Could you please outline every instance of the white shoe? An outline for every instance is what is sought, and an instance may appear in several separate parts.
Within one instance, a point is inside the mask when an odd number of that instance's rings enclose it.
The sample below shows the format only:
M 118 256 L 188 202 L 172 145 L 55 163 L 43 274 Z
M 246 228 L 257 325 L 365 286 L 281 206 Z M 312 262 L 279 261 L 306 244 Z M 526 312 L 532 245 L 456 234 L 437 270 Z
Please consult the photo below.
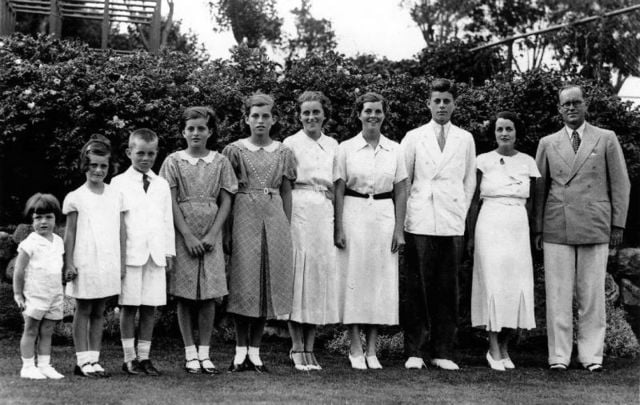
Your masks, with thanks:
M 367 369 L 367 365 L 366 365 L 364 356 L 362 355 L 357 356 L 353 356 L 349 353 L 349 358 L 351 365 L 352 369 L 365 370 Z
M 404 366 L 405 366 L 406 369 L 420 369 L 426 366 L 423 359 L 419 357 L 409 357 Z
M 60 379 L 64 378 L 64 375 L 63 375 L 56 370 L 49 364 L 46 365 L 37 367 L 40 372 L 46 377 L 52 379 Z
M 35 366 L 30 366 L 26 367 L 22 367 L 22 368 L 20 372 L 20 376 L 21 378 L 30 379 L 38 379 L 36 380 L 46 379 L 46 376 L 42 374 L 40 370 Z
M 489 351 L 488 351 L 486 355 L 486 359 L 491 369 L 498 371 L 505 371 L 505 368 L 502 360 L 494 360 L 491 355 Z
M 459 366 L 454 362 L 450 360 L 446 359 L 431 359 L 431 364 L 435 366 L 444 370 L 448 370 L 451 371 L 455 370 L 459 370 Z
M 511 359 L 508 357 L 502 359 L 502 362 L 505 369 L 515 369 L 515 366 Z
M 366 356 L 366 363 L 369 369 L 381 369 L 383 368 L 378 359 L 376 355 L 372 355 L 374 356 Z

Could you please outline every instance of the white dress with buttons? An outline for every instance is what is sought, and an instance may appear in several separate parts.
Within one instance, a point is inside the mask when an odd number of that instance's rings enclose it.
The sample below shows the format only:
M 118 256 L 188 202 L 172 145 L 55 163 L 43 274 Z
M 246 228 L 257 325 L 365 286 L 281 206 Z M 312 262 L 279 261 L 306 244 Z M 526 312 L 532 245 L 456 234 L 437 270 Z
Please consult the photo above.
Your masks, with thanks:
M 395 222 L 395 212 L 393 199 L 375 199 L 345 196 L 342 221 L 346 239 L 346 248 L 338 250 L 337 263 L 340 279 L 342 323 L 347 324 L 380 324 L 391 325 L 398 324 L 399 316 L 398 253 L 391 253 L 391 247 Z M 393 191 L 394 184 L 401 182 L 407 178 L 403 155 L 398 144 L 381 135 L 379 142 L 375 150 L 367 144 L 361 133 L 339 145 L 334 165 L 334 180 L 341 179 L 345 181 L 346 187 L 363 194 L 378 194 Z
M 528 220 L 525 204 L 530 192 L 530 177 L 540 177 L 534 158 L 520 152 L 511 157 L 503 156 L 493 151 L 477 156 L 477 168 L 483 173 L 479 192 L 482 203 L 476 226 L 471 308 L 472 326 L 483 326 L 486 330 L 498 332 L 503 328 L 515 328 L 530 329 L 535 328 L 533 286 L 533 271 Z

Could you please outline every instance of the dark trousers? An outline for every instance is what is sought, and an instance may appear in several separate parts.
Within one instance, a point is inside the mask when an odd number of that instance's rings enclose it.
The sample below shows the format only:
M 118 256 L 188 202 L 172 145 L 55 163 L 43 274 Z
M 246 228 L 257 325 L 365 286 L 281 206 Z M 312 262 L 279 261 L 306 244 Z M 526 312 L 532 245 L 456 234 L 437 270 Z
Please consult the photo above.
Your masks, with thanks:
M 425 357 L 451 359 L 452 349 L 457 327 L 458 313 L 458 276 L 463 250 L 463 236 L 433 236 L 405 233 L 406 244 L 405 249 L 406 265 L 402 266 L 400 298 L 401 306 L 400 323 L 404 330 L 404 338 L 405 356 L 410 357 Z

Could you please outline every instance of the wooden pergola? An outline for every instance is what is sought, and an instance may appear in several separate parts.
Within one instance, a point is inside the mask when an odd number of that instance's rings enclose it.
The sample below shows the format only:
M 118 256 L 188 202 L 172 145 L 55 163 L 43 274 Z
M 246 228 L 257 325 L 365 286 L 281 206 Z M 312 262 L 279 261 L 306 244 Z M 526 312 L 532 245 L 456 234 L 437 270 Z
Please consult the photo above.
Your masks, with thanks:
M 9 35 L 15 31 L 16 13 L 49 15 L 49 33 L 57 37 L 61 36 L 62 25 L 65 18 L 75 18 L 91 20 L 100 20 L 102 24 L 101 49 L 107 48 L 111 23 L 126 23 L 150 26 L 149 45 L 149 51 L 155 53 L 159 52 L 161 41 L 161 6 L 162 0 L 0 0 L 0 35 Z

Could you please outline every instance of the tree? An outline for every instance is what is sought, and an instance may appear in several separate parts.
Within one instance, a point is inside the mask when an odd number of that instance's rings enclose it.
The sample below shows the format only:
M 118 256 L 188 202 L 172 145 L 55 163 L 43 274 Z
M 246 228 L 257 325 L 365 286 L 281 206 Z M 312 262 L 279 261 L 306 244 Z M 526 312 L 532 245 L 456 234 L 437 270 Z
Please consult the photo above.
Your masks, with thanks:
M 289 54 L 288 58 L 299 57 L 303 57 L 312 53 L 324 54 L 335 49 L 336 45 L 335 34 L 332 28 L 331 21 L 323 18 L 318 20 L 311 15 L 311 7 L 310 0 L 301 0 L 300 8 L 295 8 L 290 12 L 295 16 L 296 36 L 288 41 Z
M 213 29 L 219 31 L 230 28 L 238 45 L 245 42 L 249 48 L 258 48 L 264 40 L 272 44 L 279 44 L 281 37 L 281 27 L 283 22 L 282 18 L 278 17 L 277 12 L 275 8 L 276 0 L 212 0 L 208 3 L 211 11 L 219 27 Z
M 442 44 L 456 37 L 461 33 L 460 24 L 462 24 L 463 19 L 468 18 L 471 12 L 476 6 L 478 0 L 402 0 L 401 6 L 409 9 L 410 14 L 415 23 L 419 26 L 428 48 L 429 47 Z

